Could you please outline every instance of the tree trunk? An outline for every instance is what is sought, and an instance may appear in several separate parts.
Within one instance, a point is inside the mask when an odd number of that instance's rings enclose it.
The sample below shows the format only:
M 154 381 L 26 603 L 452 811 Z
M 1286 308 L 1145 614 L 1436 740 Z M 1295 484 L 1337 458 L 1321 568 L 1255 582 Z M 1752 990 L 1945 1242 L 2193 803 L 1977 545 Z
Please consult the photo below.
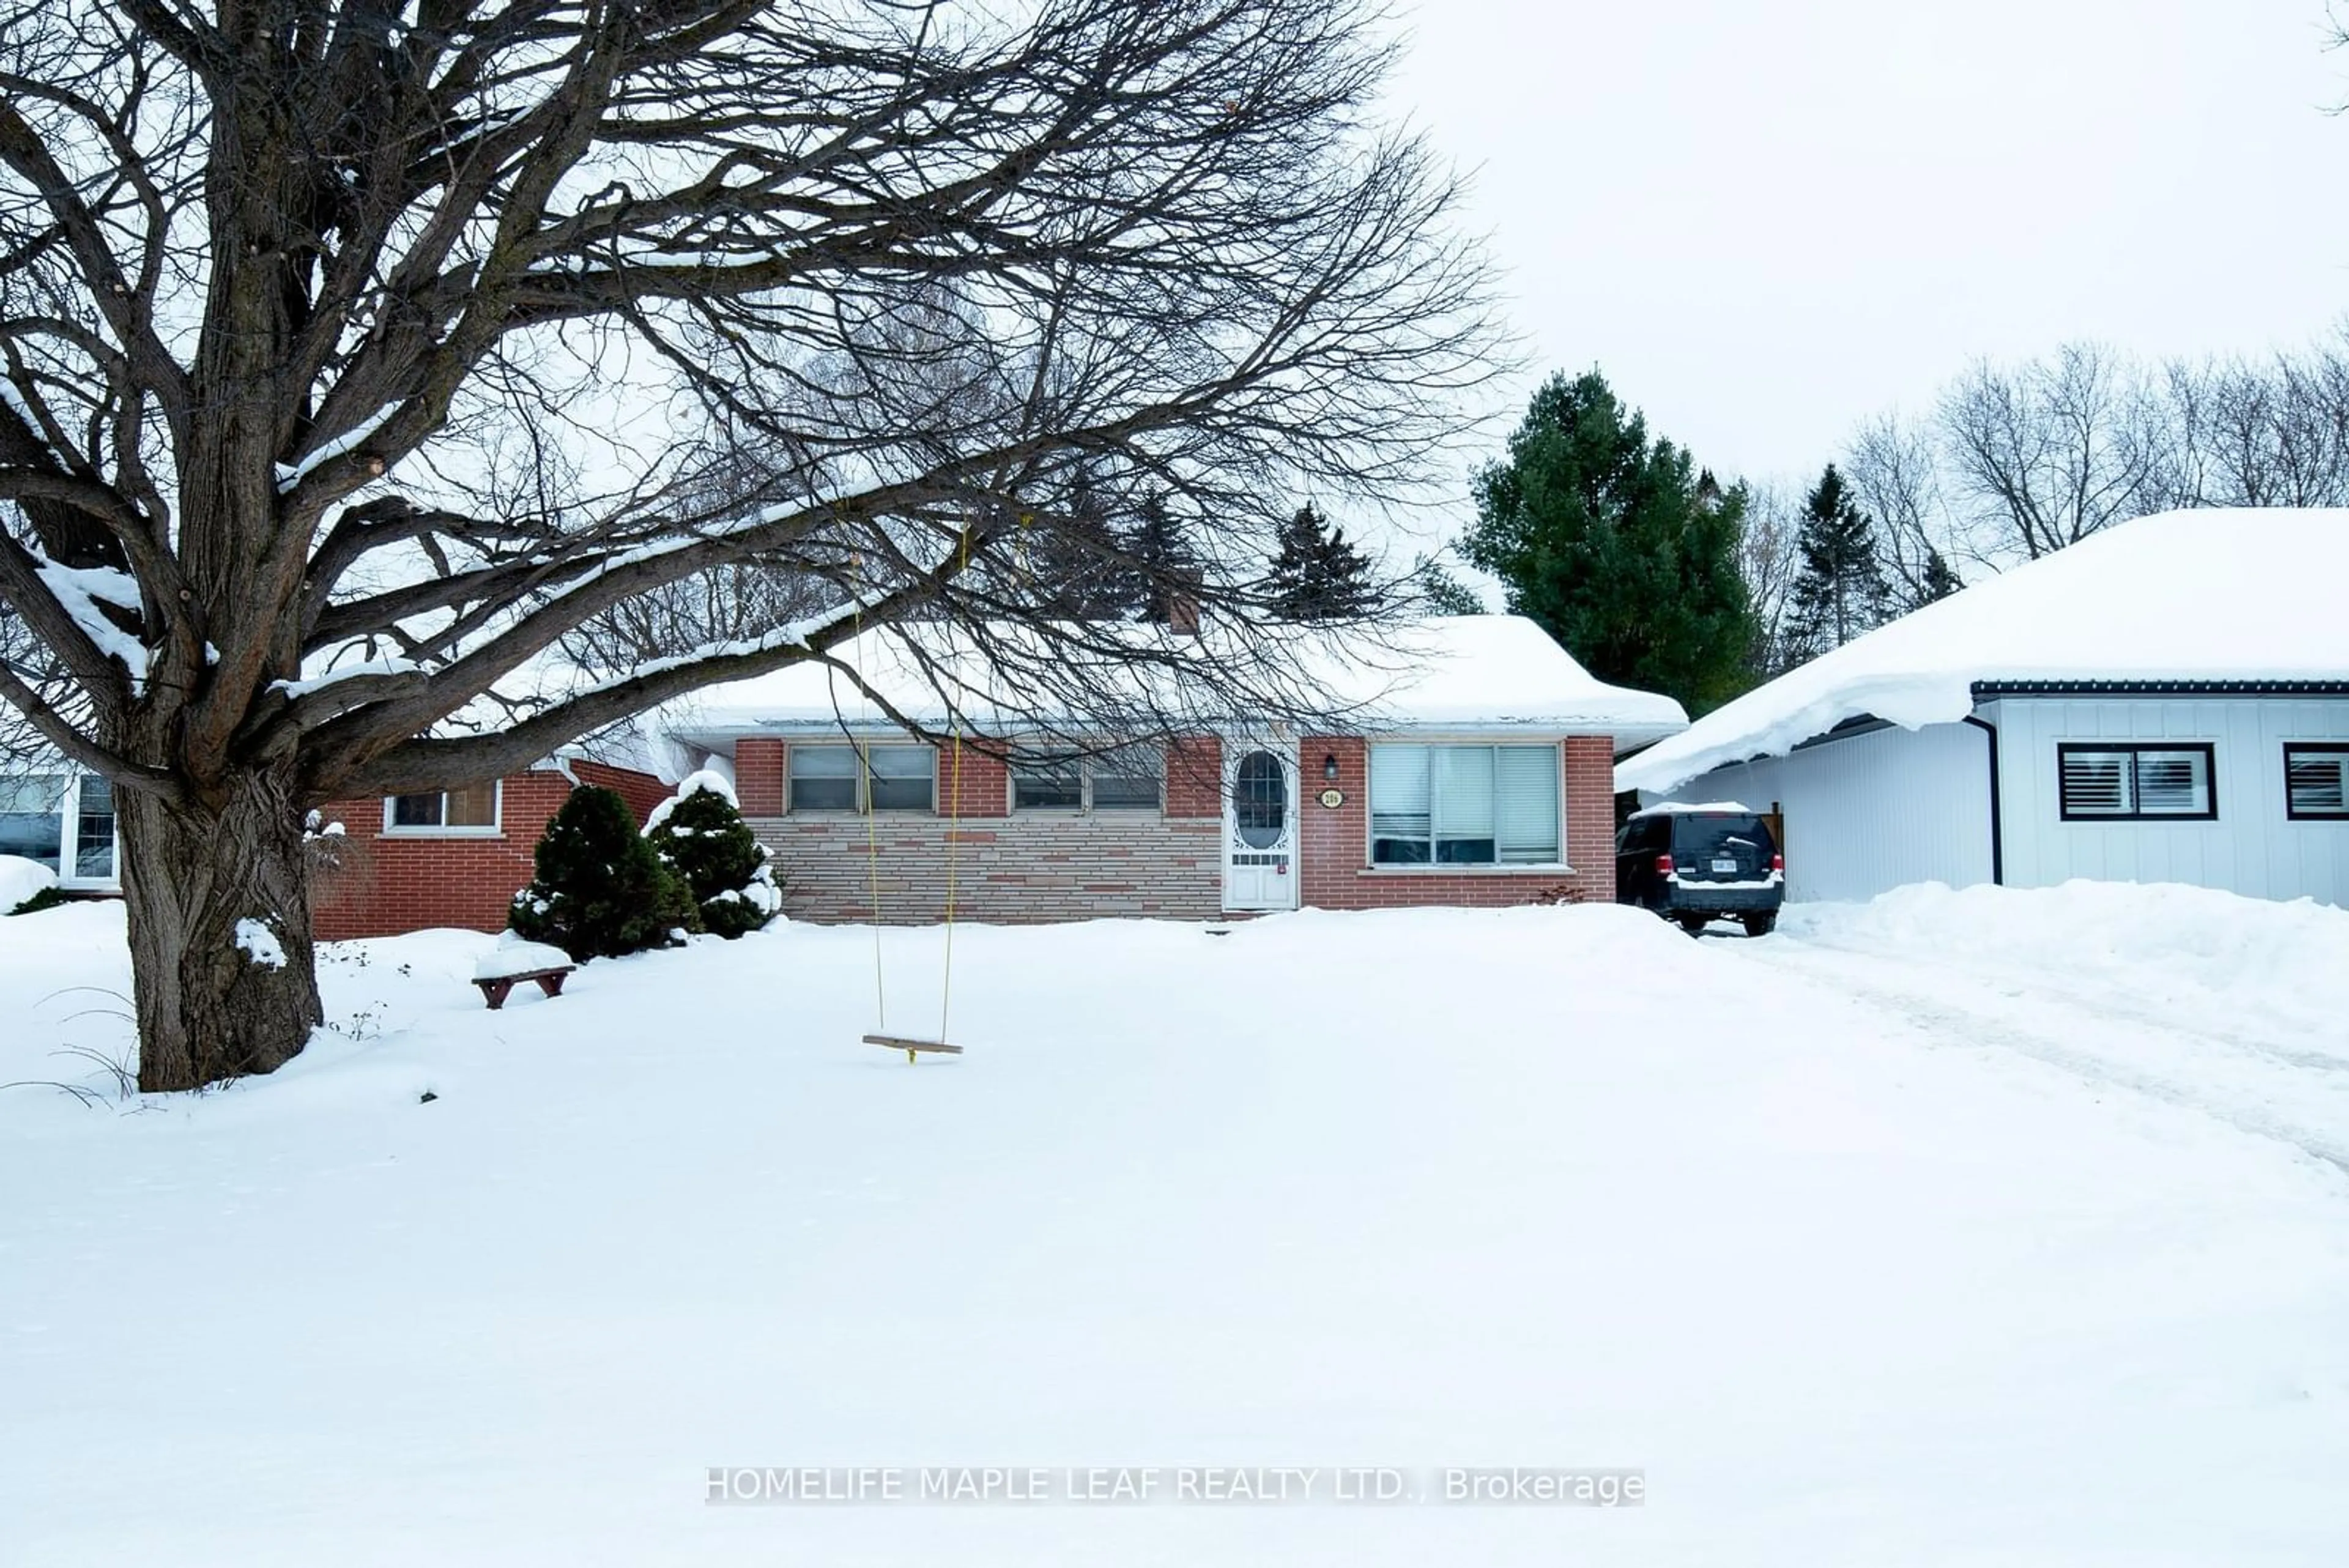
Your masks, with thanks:
M 290 767 L 232 774 L 214 794 L 176 807 L 130 790 L 119 796 L 121 862 L 140 1044 L 139 1085 L 145 1092 L 189 1090 L 248 1074 L 269 1073 L 299 1053 L 323 1015 L 316 988 L 306 890 L 303 824 Z

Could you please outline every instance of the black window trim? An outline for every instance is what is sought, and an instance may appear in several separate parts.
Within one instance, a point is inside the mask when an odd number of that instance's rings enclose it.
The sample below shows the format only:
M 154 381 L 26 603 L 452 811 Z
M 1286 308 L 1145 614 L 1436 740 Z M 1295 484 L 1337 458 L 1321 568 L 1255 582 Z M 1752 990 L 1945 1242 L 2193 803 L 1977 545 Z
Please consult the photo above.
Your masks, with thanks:
M 2192 822 L 2219 820 L 2220 804 L 2214 742 L 2206 741 L 2129 741 L 2109 742 L 2086 741 L 2057 743 L 2059 819 L 2064 822 L 2096 823 L 2121 822 Z M 2136 756 L 2145 753 L 2179 753 L 2200 752 L 2205 763 L 2207 809 L 2200 812 L 2074 812 L 2065 783 L 2064 759 L 2075 753 L 2127 753 L 2131 758 L 2131 800 L 2140 799 L 2135 780 Z
M 2287 741 L 2281 743 L 2284 774 L 2284 801 L 2286 820 L 2335 823 L 2349 821 L 2349 805 L 2337 811 L 2300 811 L 2293 808 L 2290 778 L 2291 763 L 2295 753 L 2313 753 L 2322 755 L 2338 755 L 2349 760 L 2349 742 L 2316 742 Z

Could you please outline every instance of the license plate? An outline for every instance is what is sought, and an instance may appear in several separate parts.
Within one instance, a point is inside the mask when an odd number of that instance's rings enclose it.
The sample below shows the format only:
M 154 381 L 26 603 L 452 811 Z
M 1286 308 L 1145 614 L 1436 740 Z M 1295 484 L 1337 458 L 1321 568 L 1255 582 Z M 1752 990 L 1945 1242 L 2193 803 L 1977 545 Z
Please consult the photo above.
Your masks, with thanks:
M 1715 858 L 1711 863 L 1712 870 L 1715 873 L 1735 874 L 1739 869 L 1738 862 L 1733 858 Z

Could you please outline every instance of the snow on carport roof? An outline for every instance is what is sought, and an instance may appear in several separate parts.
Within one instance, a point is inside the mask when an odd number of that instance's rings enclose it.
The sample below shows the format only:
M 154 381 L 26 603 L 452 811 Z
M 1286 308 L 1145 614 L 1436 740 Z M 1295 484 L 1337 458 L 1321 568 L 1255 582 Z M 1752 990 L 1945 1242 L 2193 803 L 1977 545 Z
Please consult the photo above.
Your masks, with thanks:
M 1294 666 L 1313 689 L 1313 697 L 1355 722 L 1402 729 L 1607 733 L 1631 742 L 1675 732 L 1688 722 L 1679 704 L 1668 697 L 1602 683 L 1532 621 L 1511 615 L 1428 618 L 1365 636 L 1310 626 L 1278 628 L 1226 627 L 1209 619 L 1196 645 L 1203 659 L 1214 659 L 1219 637 L 1293 636 Z M 710 738 L 797 727 L 827 727 L 861 711 L 856 688 L 810 662 L 706 690 L 665 711 L 661 722 L 671 733 Z M 942 729 L 949 722 L 941 698 L 902 640 L 910 636 L 937 637 L 957 683 L 967 691 L 965 722 L 979 725 L 1036 718 L 1031 701 L 997 693 L 998 678 L 967 645 L 935 628 L 914 625 L 868 630 L 839 652 L 895 708 L 922 723 Z M 1135 626 L 1136 638 L 1192 639 L 1156 627 Z
M 2344 615 L 2344 584 L 2349 581 L 2349 509 L 2212 509 L 2155 514 L 2112 527 L 2061 552 L 1994 576 L 1854 640 L 1743 696 L 1617 767 L 1618 789 L 1664 792 L 1723 763 L 1785 753 L 1848 720 L 1870 716 L 1910 729 L 1963 719 L 1973 709 L 1972 684 L 1984 681 L 2287 681 L 2349 680 L 2349 615 Z

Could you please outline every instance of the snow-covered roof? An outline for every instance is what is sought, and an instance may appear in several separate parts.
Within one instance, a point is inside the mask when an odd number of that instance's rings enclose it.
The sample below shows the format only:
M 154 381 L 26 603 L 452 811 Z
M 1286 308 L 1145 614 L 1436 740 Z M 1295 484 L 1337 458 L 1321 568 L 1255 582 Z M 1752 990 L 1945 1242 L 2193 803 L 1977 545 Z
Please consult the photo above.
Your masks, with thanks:
M 1757 815 L 1749 807 L 1733 800 L 1704 803 L 1661 803 L 1646 806 L 1630 814 L 1634 817 L 1654 815 Z
M 1625 744 L 1677 732 L 1688 721 L 1678 703 L 1667 697 L 1606 684 L 1594 678 L 1535 623 L 1515 616 L 1426 618 L 1370 636 L 1315 628 L 1222 628 L 1211 619 L 1196 639 L 1156 628 L 1135 627 L 1135 636 L 1175 640 L 1175 650 L 1213 660 L 1219 639 L 1292 638 L 1284 652 L 1310 691 L 1310 699 L 1361 727 L 1466 732 L 1505 731 L 1610 734 Z M 998 720 L 1009 730 L 1040 719 L 1080 722 L 1081 715 L 1039 714 L 1035 696 L 1015 697 L 1003 690 L 1003 678 L 950 632 L 916 625 L 871 629 L 843 647 L 839 655 L 894 707 L 923 725 L 944 729 L 951 722 L 943 700 L 905 639 L 920 636 L 965 692 L 963 722 L 983 730 Z M 855 684 L 812 663 L 710 688 L 663 711 L 659 722 L 669 733 L 709 743 L 752 733 L 833 728 L 843 721 L 878 728 L 887 723 L 878 706 L 863 702 Z M 1161 694 L 1175 711 L 1192 711 L 1177 691 Z
M 2287 681 L 2349 680 L 2349 617 L 2342 612 L 2342 584 L 2349 579 L 2349 509 L 2209 509 L 2151 515 L 2112 527 L 2063 551 L 1998 575 L 1852 641 L 1735 700 L 1617 767 L 1617 788 L 1664 792 L 1715 767 L 1761 755 L 1780 755 L 1851 719 L 1872 717 L 1911 729 L 1961 720 L 1973 710 L 1973 683 L 2007 681 Z

